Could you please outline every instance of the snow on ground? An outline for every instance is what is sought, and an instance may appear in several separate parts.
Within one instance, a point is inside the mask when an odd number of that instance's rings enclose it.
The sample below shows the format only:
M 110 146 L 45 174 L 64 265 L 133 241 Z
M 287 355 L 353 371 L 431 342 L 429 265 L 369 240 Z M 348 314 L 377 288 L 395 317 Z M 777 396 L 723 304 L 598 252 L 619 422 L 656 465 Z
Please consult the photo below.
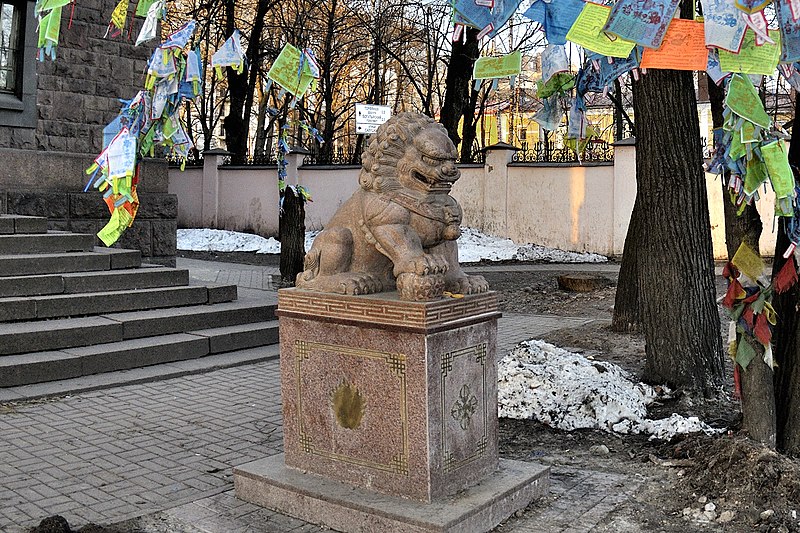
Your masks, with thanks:
M 521 343 L 501 360 L 498 366 L 498 394 L 499 416 L 520 419 L 535 419 L 552 427 L 565 430 L 588 428 L 626 434 L 650 434 L 651 438 L 668 439 L 677 434 L 701 432 L 712 435 L 715 430 L 695 417 L 686 417 L 676 414 L 667 419 L 651 420 L 647 418 L 647 406 L 658 397 L 652 386 L 635 382 L 627 372 L 618 366 L 607 362 L 591 361 L 579 354 L 570 352 L 539 340 L 530 340 Z
M 459 259 L 462 263 L 477 262 L 482 260 L 491 261 L 517 260 L 568 263 L 603 262 L 607 261 L 607 257 L 597 254 L 568 252 L 530 244 L 519 245 L 510 240 L 487 235 L 471 228 L 462 228 L 462 236 L 458 239 Z M 280 242 L 271 237 L 267 238 L 256 235 L 225 230 L 207 229 L 178 229 L 177 246 L 178 250 L 229 252 L 235 251 L 274 254 L 280 253 Z M 310 249 L 311 243 L 319 232 L 306 232 L 305 249 Z
M 177 229 L 177 249 L 189 251 L 228 252 L 253 252 L 265 254 L 280 254 L 280 242 L 273 237 L 265 238 L 257 235 L 226 230 L 208 229 Z M 305 249 L 309 249 L 318 232 L 307 232 L 305 238 Z

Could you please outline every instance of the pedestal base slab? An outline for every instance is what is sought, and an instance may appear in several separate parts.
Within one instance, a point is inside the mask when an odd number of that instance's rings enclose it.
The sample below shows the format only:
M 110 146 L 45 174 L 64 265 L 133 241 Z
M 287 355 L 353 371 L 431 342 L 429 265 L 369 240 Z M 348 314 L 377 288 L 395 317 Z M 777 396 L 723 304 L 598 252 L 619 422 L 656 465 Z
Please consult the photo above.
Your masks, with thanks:
M 530 463 L 500 459 L 500 469 L 476 485 L 453 496 L 427 503 L 385 495 L 286 467 L 283 453 L 234 468 L 235 491 L 238 498 L 309 522 L 323 525 L 346 532 L 425 533 L 467 533 L 488 531 L 547 491 L 549 483 L 549 468 Z

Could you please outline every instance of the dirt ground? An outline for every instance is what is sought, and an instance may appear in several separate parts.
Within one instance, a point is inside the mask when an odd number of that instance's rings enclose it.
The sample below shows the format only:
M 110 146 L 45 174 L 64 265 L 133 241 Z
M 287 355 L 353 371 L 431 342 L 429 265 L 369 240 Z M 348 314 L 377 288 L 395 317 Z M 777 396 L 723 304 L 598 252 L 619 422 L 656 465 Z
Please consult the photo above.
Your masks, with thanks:
M 637 485 L 631 496 L 593 530 L 598 533 L 721 531 L 735 533 L 800 531 L 800 463 L 754 444 L 738 434 L 740 419 L 738 402 L 730 397 L 730 383 L 725 393 L 714 399 L 699 399 L 676 395 L 675 399 L 652 406 L 650 418 L 668 417 L 673 411 L 686 416 L 697 416 L 714 427 L 726 429 L 719 437 L 695 436 L 677 438 L 669 442 L 649 441 L 643 436 L 610 434 L 594 430 L 560 431 L 530 420 L 500 419 L 500 456 L 512 459 L 534 461 L 558 467 L 568 467 L 622 475 Z M 613 311 L 616 278 L 609 273 L 604 288 L 584 293 L 572 293 L 559 289 L 556 276 L 571 272 L 569 264 L 560 271 L 503 272 L 482 272 L 493 290 L 499 291 L 502 309 L 507 312 L 610 319 Z M 640 336 L 614 333 L 601 321 L 593 326 L 552 331 L 543 337 L 545 341 L 601 360 L 613 362 L 639 376 L 644 366 L 644 340 Z M 276 265 L 277 257 L 247 253 L 228 254 L 180 252 L 185 257 L 239 262 L 257 265 Z M 517 516 L 532 516 L 552 502 L 554 496 L 547 496 Z M 515 522 L 513 518 L 497 528 L 497 532 L 510 531 Z M 718 292 L 725 290 L 721 277 L 717 284 Z M 728 375 L 732 376 L 732 367 L 728 364 Z
M 533 460 L 555 466 L 566 466 L 625 475 L 641 484 L 632 497 L 594 530 L 598 533 L 716 531 L 743 533 L 800 531 L 800 463 L 770 451 L 738 435 L 740 420 L 739 402 L 731 398 L 732 381 L 722 396 L 715 399 L 678 398 L 651 407 L 650 418 L 664 418 L 675 412 L 687 416 L 697 416 L 714 427 L 727 429 L 720 437 L 693 436 L 677 438 L 670 442 L 647 441 L 647 437 L 632 435 L 614 435 L 595 430 L 560 431 L 530 420 L 500 419 L 500 447 L 502 457 L 523 460 Z M 617 279 L 607 274 L 608 286 L 588 293 L 572 293 L 558 289 L 557 276 L 571 272 L 568 264 L 562 271 L 510 272 L 483 272 L 492 289 L 500 292 L 503 309 L 510 312 L 611 319 Z M 546 334 L 542 340 L 597 359 L 616 363 L 635 375 L 640 375 L 644 367 L 645 345 L 642 336 L 614 333 L 603 323 L 588 327 L 559 329 Z M 549 503 L 546 499 L 525 511 L 528 516 Z M 725 289 L 724 280 L 718 278 L 717 289 L 721 295 Z M 732 367 L 728 361 L 728 376 L 732 377 Z

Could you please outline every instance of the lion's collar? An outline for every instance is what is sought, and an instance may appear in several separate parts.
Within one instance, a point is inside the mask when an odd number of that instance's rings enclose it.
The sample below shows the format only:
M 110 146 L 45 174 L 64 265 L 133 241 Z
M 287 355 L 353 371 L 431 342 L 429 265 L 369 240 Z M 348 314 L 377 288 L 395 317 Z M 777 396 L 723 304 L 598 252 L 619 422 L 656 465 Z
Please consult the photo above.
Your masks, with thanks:
M 422 217 L 439 222 L 443 224 L 447 224 L 448 220 L 445 215 L 444 205 L 436 204 L 436 196 L 425 195 L 421 197 L 411 194 L 407 191 L 393 191 L 384 193 L 384 196 L 390 201 L 397 204 Z

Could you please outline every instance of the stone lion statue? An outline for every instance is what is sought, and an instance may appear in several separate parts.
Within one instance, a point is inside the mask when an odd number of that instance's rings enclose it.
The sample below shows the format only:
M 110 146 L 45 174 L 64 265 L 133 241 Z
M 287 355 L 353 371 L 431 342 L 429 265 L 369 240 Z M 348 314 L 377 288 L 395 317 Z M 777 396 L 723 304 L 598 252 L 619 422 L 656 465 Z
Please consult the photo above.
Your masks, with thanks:
M 339 209 L 324 230 L 317 237 L 305 258 L 304 271 L 297 275 L 296 287 L 334 293 L 358 295 L 397 290 L 402 300 L 429 300 L 441 297 L 444 291 L 461 294 L 481 293 L 489 289 L 484 277 L 466 275 L 459 266 L 456 239 L 460 236 L 461 208 L 449 192 L 460 174 L 455 162 L 457 153 L 443 126 L 425 115 L 414 113 L 400 113 L 379 127 L 362 158 L 363 165 L 359 177 L 360 188 Z

